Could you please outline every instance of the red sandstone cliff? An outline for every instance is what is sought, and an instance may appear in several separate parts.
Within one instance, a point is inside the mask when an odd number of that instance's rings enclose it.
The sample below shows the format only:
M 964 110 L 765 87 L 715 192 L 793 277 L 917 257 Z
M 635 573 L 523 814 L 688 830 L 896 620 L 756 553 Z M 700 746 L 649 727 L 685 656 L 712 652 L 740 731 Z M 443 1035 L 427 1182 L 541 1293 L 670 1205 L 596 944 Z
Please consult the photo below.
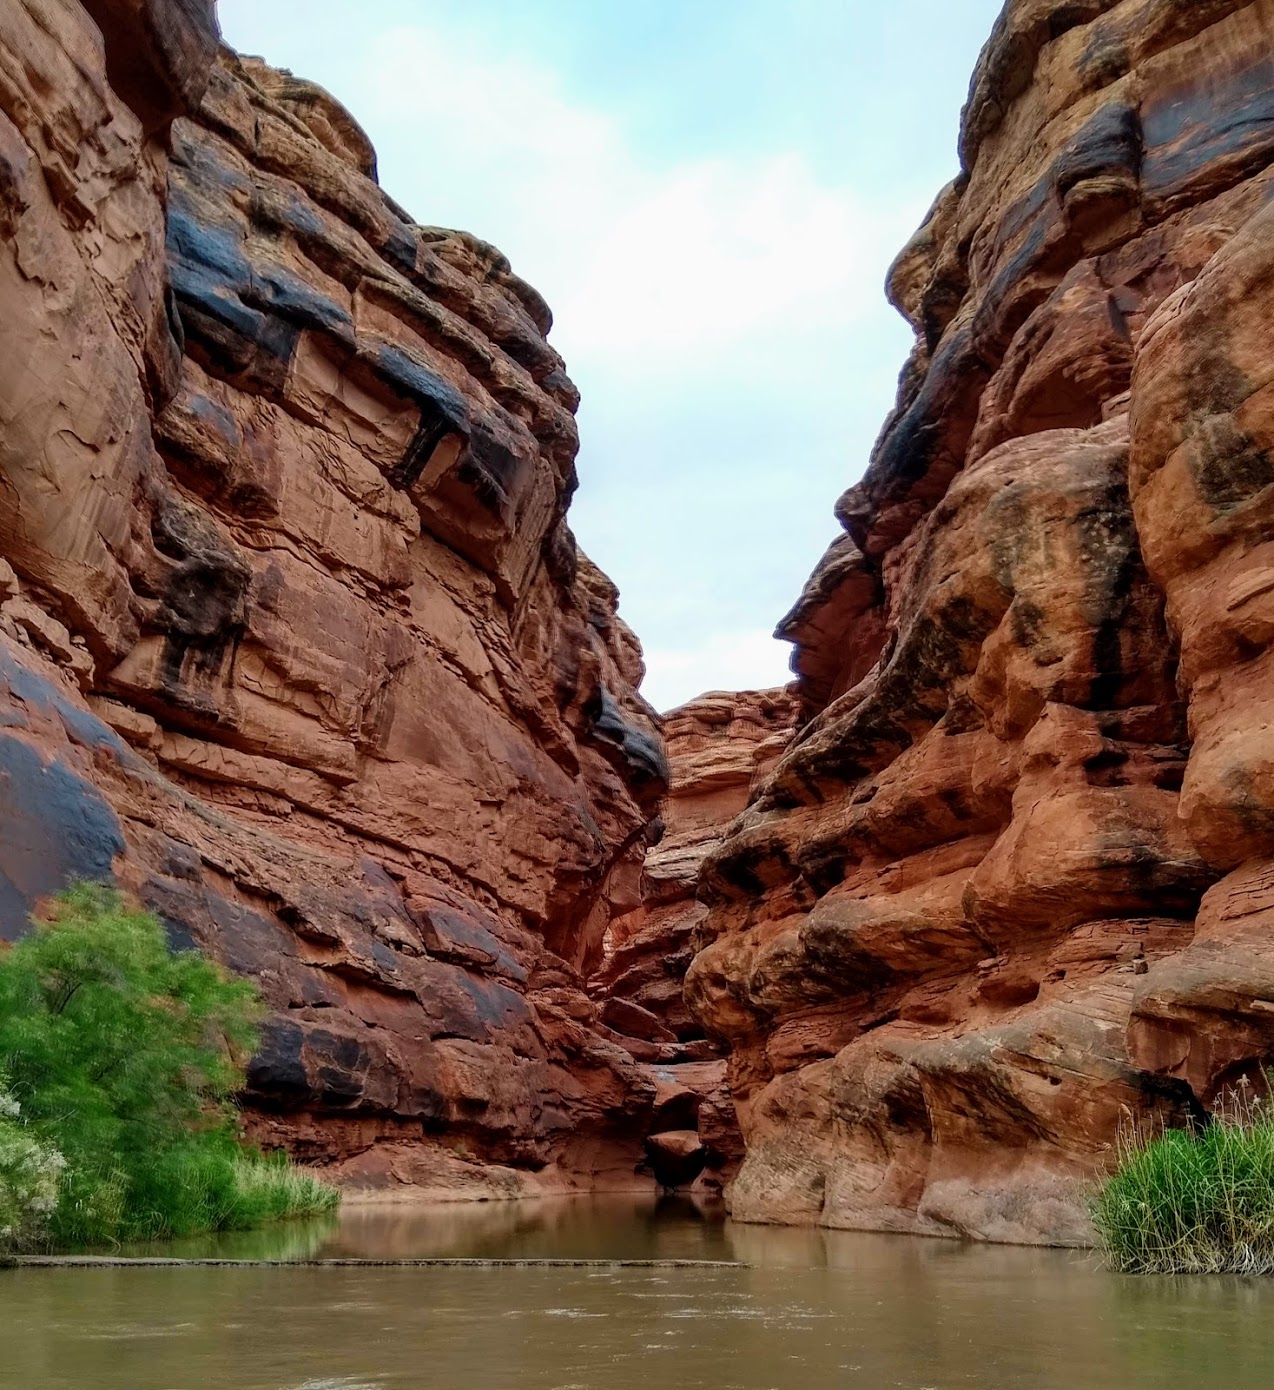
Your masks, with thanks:
M 621 1003 L 633 1003 L 647 1012 L 646 1029 L 660 1042 L 702 1037 L 702 1029 L 686 1008 L 681 985 L 692 955 L 692 936 L 708 910 L 695 900 L 701 864 L 746 805 L 752 788 L 771 770 L 791 736 L 794 711 L 792 697 L 783 688 L 768 691 L 710 692 L 662 716 L 662 724 L 670 768 L 670 789 L 662 810 L 663 831 L 658 843 L 647 851 L 639 883 L 640 905 L 612 921 L 607 934 L 605 967 L 593 983 L 594 992 L 606 1002 L 603 1017 L 628 1016 Z
M 1020 1240 L 1084 1240 L 1080 1180 L 1103 1166 L 1123 1114 L 1182 1123 L 1274 1056 L 1274 767 L 1270 675 L 1274 654 L 1274 350 L 1267 325 L 1274 310 L 1274 5 L 1261 0 L 1011 0 L 979 62 L 961 132 L 962 171 L 895 266 L 888 290 L 918 337 L 866 475 L 837 505 L 843 529 L 779 633 L 795 643 L 804 728 L 727 840 L 706 862 L 700 892 L 710 911 L 687 987 L 696 1016 L 731 1049 L 730 1073 L 749 1151 L 731 1196 L 736 1216 Z
M 250 1074 L 256 1131 L 357 1180 L 509 1193 L 577 1180 L 631 1179 L 656 1093 L 648 1075 L 601 1033 L 581 981 L 599 963 L 609 918 L 636 905 L 635 877 L 667 775 L 653 714 L 637 694 L 641 651 L 616 614 L 616 590 L 577 550 L 563 518 L 575 481 L 577 394 L 547 340 L 549 310 L 492 247 L 468 235 L 417 225 L 375 185 L 373 151 L 352 118 L 316 87 L 219 49 L 209 0 L 13 0 L 0 7 L 0 875 L 0 936 L 20 932 L 37 900 L 72 878 L 114 877 L 162 915 L 175 942 L 200 945 L 258 981 L 273 1012 Z
M 574 481 L 576 394 L 548 341 L 549 311 L 489 245 L 414 222 L 376 187 L 373 152 L 353 119 L 316 87 L 219 50 L 209 0 L 12 0 L 0 13 L 0 935 L 21 932 L 33 905 L 71 878 L 114 878 L 160 912 L 173 935 L 256 977 L 274 1012 L 252 1071 L 254 1127 L 356 1181 L 508 1195 L 572 1182 L 629 1181 L 642 1159 L 729 1171 L 731 1109 L 701 1030 L 730 1051 L 729 1075 L 749 1149 L 730 1198 L 737 1216 L 1026 1240 L 1083 1240 L 1078 1181 L 1103 1165 L 1122 1114 L 1185 1121 L 1274 1056 L 1274 762 L 1266 710 L 1274 619 L 1274 424 L 1265 418 L 1274 296 L 1274 2 L 1245 0 L 1011 0 L 976 71 L 961 138 L 963 170 L 895 266 L 889 290 L 918 339 L 866 477 L 837 507 L 843 529 L 779 632 L 795 643 L 801 730 L 783 757 L 787 712 L 774 695 L 710 696 L 669 717 L 674 771 L 665 842 L 651 853 L 668 767 L 612 585 L 577 552 L 564 519 Z

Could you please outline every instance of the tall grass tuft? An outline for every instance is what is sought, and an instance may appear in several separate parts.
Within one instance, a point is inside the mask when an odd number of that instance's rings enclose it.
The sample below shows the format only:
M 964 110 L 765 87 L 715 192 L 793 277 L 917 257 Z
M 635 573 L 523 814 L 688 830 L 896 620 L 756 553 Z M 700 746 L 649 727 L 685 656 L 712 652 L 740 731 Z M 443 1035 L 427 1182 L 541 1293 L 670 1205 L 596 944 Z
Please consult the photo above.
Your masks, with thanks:
M 235 1228 L 246 1229 L 285 1219 L 319 1216 L 332 1212 L 340 1205 L 340 1194 L 335 1188 L 294 1165 L 283 1154 L 259 1155 L 244 1153 L 236 1162 L 236 1193 Z
M 281 1157 L 267 1158 L 241 1141 L 234 1097 L 244 1084 L 243 1061 L 255 1045 L 261 1007 L 250 984 L 232 980 L 198 952 L 171 952 L 158 919 L 130 907 L 113 891 L 83 887 L 62 896 L 55 919 L 0 954 L 0 1072 L 5 1078 L 9 1162 L 0 1161 L 0 1211 L 17 1208 L 32 1165 L 28 1151 L 57 1157 L 56 1192 L 42 1190 L 37 1211 L 28 1197 L 23 1209 L 42 1220 L 0 1219 L 0 1246 L 37 1243 L 66 1247 L 153 1240 L 248 1228 L 270 1221 L 332 1210 L 338 1194 Z
M 1247 1274 L 1274 1274 L 1274 1107 L 1245 1087 L 1229 1095 L 1205 1128 L 1195 1133 L 1175 1129 L 1156 1134 L 1133 1132 L 1120 1138 L 1118 1171 L 1101 1185 L 1092 1198 L 1092 1216 L 1108 1265 L 1121 1272 L 1160 1274 L 1233 1272 Z

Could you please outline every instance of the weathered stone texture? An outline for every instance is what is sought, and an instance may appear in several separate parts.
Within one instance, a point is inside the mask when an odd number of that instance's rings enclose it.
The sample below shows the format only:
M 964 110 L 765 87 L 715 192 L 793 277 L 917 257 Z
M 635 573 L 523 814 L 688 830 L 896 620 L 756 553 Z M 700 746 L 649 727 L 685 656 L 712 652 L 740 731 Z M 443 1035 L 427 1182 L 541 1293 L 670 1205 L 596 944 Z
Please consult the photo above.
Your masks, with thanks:
M 0 883 L 2 933 L 19 933 L 39 898 L 71 878 L 113 876 L 161 914 L 177 942 L 198 944 L 258 981 L 273 1012 L 251 1074 L 256 1132 L 363 1181 L 506 1192 L 633 1175 L 655 1088 L 627 1054 L 602 1036 L 582 979 L 598 966 L 610 917 L 637 905 L 636 873 L 667 777 L 654 715 L 637 694 L 641 649 L 616 614 L 616 590 L 577 550 L 564 518 L 575 480 L 577 394 L 547 338 L 549 311 L 495 249 L 469 235 L 417 225 L 375 185 L 373 151 L 356 123 L 319 88 L 221 50 L 210 0 L 16 0 L 0 7 Z
M 843 528 L 779 633 L 795 643 L 803 728 L 724 844 L 707 858 L 700 893 L 710 909 L 686 988 L 697 1018 L 731 1049 L 730 1076 L 749 1151 L 730 1198 L 736 1216 L 1019 1240 L 1084 1241 L 1081 1180 L 1105 1166 L 1122 1115 L 1184 1123 L 1274 1055 L 1271 866 L 1274 862 L 1274 746 L 1270 743 L 1274 401 L 1274 219 L 1274 7 L 1265 0 L 1010 0 L 977 67 L 961 135 L 963 169 L 894 266 L 888 292 L 916 330 L 916 345 L 865 477 L 837 505 Z
M 662 811 L 663 837 L 647 852 L 639 883 L 640 905 L 609 923 L 604 964 L 589 986 L 617 1043 L 651 1066 L 658 1099 L 651 1120 L 653 1141 L 667 1128 L 678 1137 L 667 1144 L 648 1143 L 656 1175 L 670 1177 L 686 1172 L 685 1133 L 698 1132 L 701 1142 L 697 1157 L 705 1184 L 719 1188 L 733 1173 L 743 1151 L 720 1049 L 704 1038 L 702 1026 L 690 1013 L 684 997 L 684 980 L 707 909 L 695 900 L 700 870 L 705 857 L 718 846 L 760 780 L 770 771 L 792 736 L 795 704 L 788 688 L 763 691 L 710 692 L 662 716 L 671 772 L 670 790 Z
M 707 910 L 695 901 L 700 867 L 709 852 L 719 844 L 731 822 L 746 806 L 751 790 L 774 765 L 791 736 L 794 706 L 786 689 L 766 691 L 710 692 L 662 716 L 671 773 L 669 793 L 662 810 L 663 831 L 658 843 L 647 850 L 639 883 L 640 905 L 611 921 L 607 933 L 605 965 L 591 985 L 613 1013 L 621 1001 L 630 1001 L 653 1014 L 665 1041 L 702 1037 L 701 1027 L 685 1007 L 681 985 L 692 954 L 692 936 Z

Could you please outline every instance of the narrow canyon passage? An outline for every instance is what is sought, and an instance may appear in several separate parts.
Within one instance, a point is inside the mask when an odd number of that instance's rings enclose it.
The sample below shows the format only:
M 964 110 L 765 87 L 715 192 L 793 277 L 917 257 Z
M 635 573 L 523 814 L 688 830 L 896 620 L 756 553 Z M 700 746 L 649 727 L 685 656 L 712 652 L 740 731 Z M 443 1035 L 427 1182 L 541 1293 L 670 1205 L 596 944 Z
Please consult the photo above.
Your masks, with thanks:
M 246 1099 L 249 1132 L 366 1196 L 484 1198 L 678 1187 L 725 1196 L 735 1220 L 1079 1246 L 1091 1240 L 1084 1185 L 1107 1166 L 1121 1124 L 1195 1124 L 1236 1084 L 1259 1089 L 1274 1046 L 1274 760 L 1269 673 L 1274 622 L 1271 308 L 1274 304 L 1274 1 L 1009 0 L 978 62 L 960 132 L 961 171 L 893 266 L 887 291 L 916 338 L 867 472 L 835 503 L 836 536 L 778 632 L 794 649 L 790 687 L 708 694 L 661 716 L 642 697 L 643 659 L 613 586 L 572 536 L 579 406 L 542 296 L 478 235 L 419 223 L 377 184 L 375 152 L 355 117 L 315 84 L 221 45 L 212 0 L 11 0 L 0 5 L 0 838 L 0 939 L 18 938 L 49 896 L 74 880 L 112 880 L 160 916 L 175 947 L 197 947 L 258 984 L 270 1011 Z

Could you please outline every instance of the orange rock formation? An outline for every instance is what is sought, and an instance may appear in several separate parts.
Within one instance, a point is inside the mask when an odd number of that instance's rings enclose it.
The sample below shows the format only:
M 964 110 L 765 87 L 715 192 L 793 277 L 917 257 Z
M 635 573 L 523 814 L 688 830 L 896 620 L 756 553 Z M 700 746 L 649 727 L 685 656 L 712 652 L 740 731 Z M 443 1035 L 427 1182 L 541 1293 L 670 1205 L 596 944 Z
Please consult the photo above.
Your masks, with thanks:
M 316 87 L 221 51 L 210 0 L 15 0 L 0 11 L 0 550 L 0 926 L 12 936 L 41 897 L 73 878 L 114 877 L 162 915 L 175 943 L 200 945 L 258 981 L 273 1012 L 250 1073 L 257 1134 L 361 1182 L 504 1194 L 580 1181 L 632 1181 L 656 1088 L 629 1055 L 601 1035 L 582 980 L 599 963 L 609 918 L 638 902 L 632 889 L 667 775 L 652 712 L 639 697 L 640 647 L 616 615 L 616 590 L 577 550 L 563 517 L 575 483 L 577 394 L 546 338 L 549 310 L 492 247 L 467 235 L 417 225 L 375 185 L 373 152 L 353 119 Z
M 1122 1116 L 1187 1123 L 1274 1058 L 1274 771 L 1268 671 L 1274 637 L 1274 350 L 1274 4 L 1267 0 L 1010 0 L 977 68 L 961 134 L 962 170 L 895 265 L 888 289 L 917 340 L 866 476 L 837 505 L 842 529 L 779 633 L 795 644 L 796 691 L 709 695 L 668 717 L 672 773 L 613 586 L 578 551 L 564 519 L 575 481 L 577 395 L 548 339 L 549 310 L 492 247 L 466 234 L 418 225 L 376 185 L 374 152 L 353 118 L 317 87 L 220 48 L 211 0 L 12 0 L 0 7 L 0 846 L 0 936 L 21 933 L 41 898 L 75 878 L 114 879 L 160 913 L 172 936 L 257 979 L 272 1011 L 250 1078 L 254 1132 L 361 1184 L 490 1196 L 600 1183 L 723 1181 L 748 1145 L 729 1197 L 737 1217 L 1066 1243 L 1087 1238 L 1080 1181 L 1103 1167 Z
M 695 900 L 701 865 L 745 806 L 756 783 L 769 772 L 791 737 L 795 707 L 789 691 L 710 692 L 663 716 L 672 783 L 663 809 L 663 839 L 647 852 L 640 883 L 641 905 L 610 924 L 605 965 L 589 986 L 601 1006 L 603 1022 L 646 1043 L 616 1036 L 614 1040 L 651 1065 L 658 1096 L 647 1143 L 656 1175 L 664 1173 L 660 1135 L 665 1130 L 698 1133 L 699 1144 L 687 1154 L 685 1138 L 678 1138 L 671 1153 L 683 1173 L 697 1158 L 706 1184 L 719 1188 L 732 1176 L 743 1151 L 721 1051 L 703 1038 L 702 1028 L 685 1006 L 683 983 L 707 909 Z
M 704 873 L 700 893 L 711 908 L 687 987 L 697 1017 L 731 1047 L 730 1074 L 749 1152 L 731 1195 L 737 1216 L 1020 1240 L 1083 1241 L 1088 1235 L 1079 1180 L 1104 1167 L 1122 1115 L 1184 1123 L 1274 1054 L 1274 762 L 1267 711 L 1274 622 L 1274 415 L 1268 414 L 1274 363 L 1266 324 L 1274 305 L 1274 7 L 1262 0 L 1010 0 L 979 62 L 961 132 L 962 170 L 894 266 L 888 292 L 916 330 L 916 345 L 866 476 L 837 505 L 843 529 L 779 633 L 795 642 L 803 729 Z

